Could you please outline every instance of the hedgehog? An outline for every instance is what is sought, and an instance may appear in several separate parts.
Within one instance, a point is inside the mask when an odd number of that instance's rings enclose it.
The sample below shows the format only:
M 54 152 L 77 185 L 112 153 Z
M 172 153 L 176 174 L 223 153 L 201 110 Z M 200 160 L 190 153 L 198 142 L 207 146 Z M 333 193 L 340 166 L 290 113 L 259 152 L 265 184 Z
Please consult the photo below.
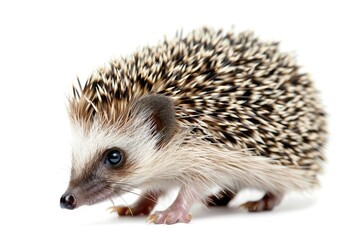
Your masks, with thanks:
M 67 190 L 60 199 L 60 207 L 72 210 L 83 205 L 90 205 L 140 190 L 139 199 L 129 206 L 112 206 L 112 210 L 120 216 L 129 215 L 149 215 L 148 221 L 157 224 L 187 223 L 191 220 L 190 209 L 196 203 L 203 203 L 209 206 L 226 206 L 242 189 L 255 189 L 264 193 L 263 197 L 256 201 L 250 201 L 240 206 L 251 212 L 257 212 L 271 210 L 280 203 L 286 193 L 295 191 L 302 192 L 311 190 L 319 185 L 318 177 L 323 167 L 326 138 L 326 114 L 318 98 L 318 93 L 308 74 L 301 72 L 292 55 L 280 51 L 278 42 L 261 41 L 251 32 L 240 32 L 217 30 L 205 26 L 184 36 L 180 32 L 172 39 L 166 39 L 155 46 L 147 46 L 126 57 L 121 57 L 98 69 L 89 77 L 84 86 L 78 81 L 69 98 L 68 110 L 73 135 L 71 176 Z M 153 211 L 158 199 L 173 189 L 178 189 L 176 200 L 164 211 Z

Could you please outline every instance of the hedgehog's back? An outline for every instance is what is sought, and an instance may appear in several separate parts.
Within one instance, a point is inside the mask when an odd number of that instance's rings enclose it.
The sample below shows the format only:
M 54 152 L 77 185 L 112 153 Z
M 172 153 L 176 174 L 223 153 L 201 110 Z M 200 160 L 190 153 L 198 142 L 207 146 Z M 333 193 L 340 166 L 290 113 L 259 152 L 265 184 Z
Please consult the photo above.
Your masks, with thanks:
M 125 111 L 133 100 L 150 93 L 163 94 L 174 98 L 177 118 L 181 126 L 193 128 L 192 133 L 201 135 L 205 141 L 209 141 L 221 147 L 248 149 L 253 154 L 271 157 L 283 165 L 299 166 L 318 171 L 319 167 L 318 160 L 323 159 L 322 149 L 326 140 L 325 115 L 318 101 L 314 87 L 308 76 L 300 73 L 292 57 L 279 51 L 277 43 L 261 42 L 250 33 L 241 33 L 237 35 L 203 28 L 184 37 L 179 36 L 171 40 L 167 40 L 152 48 L 148 47 L 128 57 L 116 60 L 92 75 L 79 96 L 72 101 L 73 108 L 72 113 L 80 118 L 89 119 L 96 114 L 111 116 L 115 120 Z

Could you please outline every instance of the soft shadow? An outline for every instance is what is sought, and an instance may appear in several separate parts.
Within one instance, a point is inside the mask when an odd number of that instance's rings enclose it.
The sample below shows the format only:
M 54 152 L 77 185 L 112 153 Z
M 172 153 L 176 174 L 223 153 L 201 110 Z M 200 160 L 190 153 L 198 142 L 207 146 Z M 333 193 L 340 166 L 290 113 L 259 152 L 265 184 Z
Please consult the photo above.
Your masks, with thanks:
M 209 207 L 211 208 L 201 207 L 200 206 L 195 208 L 194 208 L 192 212 L 192 216 L 197 219 L 204 218 L 215 218 L 221 216 L 225 216 L 241 214 L 242 211 L 237 208 L 231 207 Z
M 207 208 L 202 206 L 198 206 L 193 209 L 192 214 L 194 218 L 212 218 L 221 216 L 234 215 L 249 215 L 256 216 L 266 214 L 266 215 L 277 214 L 281 214 L 289 212 L 301 211 L 311 207 L 315 205 L 317 201 L 316 197 L 293 197 L 289 199 L 284 199 L 284 201 L 272 211 L 268 211 L 257 213 L 250 213 L 244 209 L 237 207 L 241 205 L 241 203 L 232 203 L 230 207 L 211 207 Z
M 132 224 L 130 223 L 138 224 L 142 223 L 143 224 L 145 223 L 148 216 L 120 216 L 122 217 L 117 216 L 113 216 L 109 215 L 110 216 L 106 219 L 96 220 L 85 224 L 83 225 L 92 226 L 98 225 L 102 225 L 121 224 L 119 223 L 126 224 Z
M 274 215 L 304 210 L 313 206 L 316 205 L 317 199 L 315 196 L 310 197 L 304 196 L 298 195 L 300 196 L 292 196 L 289 198 L 285 198 L 283 202 L 272 211 L 268 211 L 257 213 L 250 213 L 245 210 L 238 207 L 243 203 L 236 201 L 232 202 L 230 207 L 205 207 L 200 205 L 196 205 L 191 212 L 192 216 L 197 219 L 206 218 L 216 218 L 222 216 L 231 216 L 235 215 L 244 216 L 253 216 Z M 120 217 L 115 214 L 109 214 L 108 218 L 101 219 L 95 220 L 91 222 L 84 224 L 88 226 L 100 225 L 123 224 L 144 224 L 148 216 L 122 216 Z
M 296 198 L 294 197 L 290 199 L 285 199 L 285 201 L 280 204 L 274 211 L 275 212 L 280 213 L 285 212 L 298 211 L 306 209 L 316 205 L 318 199 L 316 199 L 318 198 L 314 196 L 312 197 L 298 197 Z

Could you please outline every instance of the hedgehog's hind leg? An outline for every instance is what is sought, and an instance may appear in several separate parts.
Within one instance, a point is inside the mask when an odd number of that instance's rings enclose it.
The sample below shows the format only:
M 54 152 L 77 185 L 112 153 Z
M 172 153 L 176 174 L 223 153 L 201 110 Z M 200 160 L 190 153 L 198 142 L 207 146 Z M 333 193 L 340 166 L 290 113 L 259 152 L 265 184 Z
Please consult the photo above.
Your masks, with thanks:
M 227 189 L 208 197 L 205 202 L 206 205 L 211 207 L 216 206 L 225 206 L 233 199 L 236 194 L 232 191 L 228 189 Z
M 157 203 L 157 201 L 161 193 L 147 193 L 143 195 L 135 202 L 135 203 L 130 206 L 116 206 L 109 208 L 113 211 L 111 212 L 115 212 L 120 216 L 130 216 L 145 215 L 149 215 Z
M 260 200 L 256 201 L 250 201 L 240 206 L 241 208 L 245 208 L 246 209 L 250 212 L 256 212 L 267 211 L 271 210 L 280 203 L 284 195 L 283 193 L 277 193 L 275 194 L 270 192 L 266 192 L 266 193 Z

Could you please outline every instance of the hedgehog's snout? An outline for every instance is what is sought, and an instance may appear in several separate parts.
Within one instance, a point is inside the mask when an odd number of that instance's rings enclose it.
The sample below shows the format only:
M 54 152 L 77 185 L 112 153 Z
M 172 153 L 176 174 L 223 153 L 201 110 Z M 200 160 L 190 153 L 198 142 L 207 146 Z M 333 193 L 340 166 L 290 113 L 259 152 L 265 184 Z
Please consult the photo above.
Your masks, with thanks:
M 76 206 L 76 198 L 74 194 L 70 193 L 64 193 L 60 199 L 60 204 L 61 208 L 65 208 L 71 210 L 73 210 Z

